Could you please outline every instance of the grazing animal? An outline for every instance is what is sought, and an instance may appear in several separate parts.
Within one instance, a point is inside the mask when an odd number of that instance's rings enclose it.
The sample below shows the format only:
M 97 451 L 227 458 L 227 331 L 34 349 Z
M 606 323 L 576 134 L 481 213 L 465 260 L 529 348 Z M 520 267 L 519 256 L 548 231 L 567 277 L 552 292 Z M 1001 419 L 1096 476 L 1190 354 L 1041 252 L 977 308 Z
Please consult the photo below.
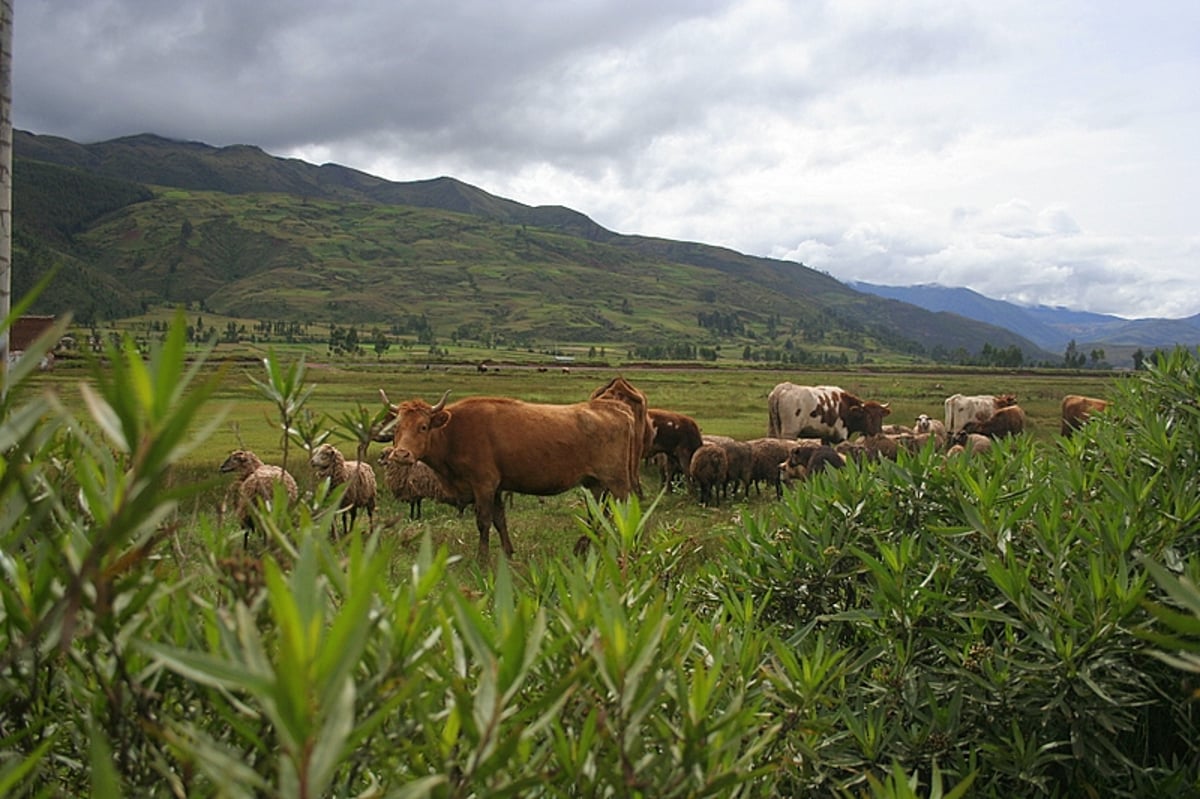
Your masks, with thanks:
M 366 461 L 347 460 L 340 451 L 326 442 L 313 449 L 310 461 L 318 480 L 328 479 L 331 486 L 346 485 L 340 504 L 340 510 L 344 512 L 342 518 L 343 535 L 347 535 L 353 527 L 359 508 L 364 509 L 368 516 L 368 531 L 373 527 L 373 516 L 377 499 L 377 483 L 373 468 Z
M 503 397 L 470 397 L 446 406 L 447 392 L 435 406 L 416 398 L 392 407 L 381 390 L 381 396 L 396 417 L 392 458 L 404 463 L 423 461 L 435 471 L 454 496 L 471 495 L 474 503 L 481 558 L 486 558 L 491 527 L 495 527 L 507 557 L 513 554 L 502 497 L 502 491 L 544 496 L 559 494 L 581 484 L 599 498 L 605 491 L 622 500 L 633 490 L 629 463 L 641 433 L 627 404 L 605 398 L 567 405 L 534 404 Z
M 963 453 L 970 454 L 983 453 L 989 451 L 992 445 L 992 439 L 984 435 L 973 433 L 960 432 L 952 439 L 952 443 L 945 456 L 950 457 Z
M 249 533 L 254 529 L 254 522 L 251 506 L 256 500 L 268 505 L 273 499 L 276 484 L 283 483 L 290 503 L 294 502 L 298 495 L 297 485 L 292 475 L 281 467 L 264 464 L 259 457 L 249 450 L 234 450 L 219 467 L 220 472 L 237 474 L 237 503 L 235 509 L 235 514 L 244 529 L 244 548 L 248 546 Z
M 802 386 L 785 382 L 774 386 L 768 397 L 768 437 L 790 439 L 802 437 L 820 437 L 830 444 L 843 441 L 856 432 L 866 435 L 875 435 L 881 432 L 884 417 L 891 413 L 888 404 L 870 400 L 865 401 L 836 386 Z
M 731 498 L 737 495 L 739 487 L 743 489 L 743 494 L 748 496 L 752 468 L 751 459 L 752 455 L 749 443 L 736 440 L 729 436 L 711 435 L 702 435 L 702 442 L 720 446 L 725 450 L 727 461 L 726 479 L 723 487 L 724 495 Z
M 387 446 L 378 459 L 383 469 L 383 483 L 398 500 L 409 503 L 410 519 L 418 521 L 421 517 L 421 504 L 424 499 L 430 499 L 453 506 L 461 513 L 474 500 L 470 494 L 452 496 L 440 477 L 427 465 L 419 461 L 411 463 L 401 463 L 399 458 L 392 458 L 393 447 Z
M 961 394 L 955 394 L 944 400 L 944 423 L 947 434 L 953 435 L 961 431 L 966 423 L 972 421 L 982 422 L 991 417 L 998 409 L 1015 405 L 1017 401 L 1015 394 L 965 396 Z
M 895 461 L 900 451 L 915 453 L 920 449 L 920 444 L 915 434 L 903 434 L 893 435 L 882 434 L 874 436 L 866 436 L 853 443 L 862 446 L 868 459 L 873 460 L 884 458 Z
M 981 434 L 994 439 L 1020 434 L 1025 430 L 1026 414 L 1018 405 L 1010 405 L 996 410 L 990 417 L 984 420 L 971 420 L 964 424 L 961 432 Z
M 635 429 L 638 433 L 631 455 L 630 472 L 633 489 L 639 497 L 643 496 L 640 480 L 640 468 L 644 455 L 650 450 L 654 436 L 649 415 L 649 407 L 645 394 L 635 387 L 623 377 L 617 376 L 590 394 L 589 400 L 606 399 L 613 400 L 623 403 L 630 409 L 635 421 Z
M 674 477 L 678 474 L 687 475 L 693 453 L 703 444 L 699 426 L 693 417 L 663 409 L 649 408 L 647 412 L 652 432 L 652 441 L 644 456 L 649 459 L 659 454 L 666 456 L 663 471 L 664 486 L 670 491 Z
M 795 442 L 776 438 L 759 438 L 750 440 L 751 462 L 750 480 L 760 495 L 761 493 L 760 483 L 765 481 L 774 487 L 776 498 L 782 497 L 782 486 L 779 465 L 788 458 Z
M 1063 436 L 1069 437 L 1091 418 L 1092 414 L 1104 411 L 1108 406 L 1108 401 L 1102 399 L 1079 395 L 1070 394 L 1063 397 L 1061 408 L 1061 432 Z
M 935 419 L 926 414 L 920 414 L 916 419 L 912 432 L 919 434 L 930 434 L 944 439 L 947 433 L 946 427 L 943 421 Z
M 784 481 L 806 480 L 811 475 L 827 469 L 842 468 L 845 464 L 845 459 L 833 446 L 819 442 L 815 445 L 809 444 L 793 444 L 786 459 L 778 464 L 781 477 Z
M 722 446 L 712 443 L 705 443 L 694 452 L 689 465 L 689 473 L 692 483 L 696 488 L 700 503 L 707 507 L 710 503 L 715 506 L 720 505 L 720 493 L 727 480 L 728 462 L 726 451 Z

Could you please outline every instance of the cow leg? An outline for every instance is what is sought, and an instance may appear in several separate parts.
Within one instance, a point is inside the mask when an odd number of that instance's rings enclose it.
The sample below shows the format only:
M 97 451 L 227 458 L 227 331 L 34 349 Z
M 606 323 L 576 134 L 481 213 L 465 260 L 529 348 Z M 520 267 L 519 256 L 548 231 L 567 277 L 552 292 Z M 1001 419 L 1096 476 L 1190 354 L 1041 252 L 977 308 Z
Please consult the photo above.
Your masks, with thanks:
M 510 539 L 507 526 L 505 506 L 501 490 L 497 489 L 493 498 L 493 505 L 494 509 L 493 518 L 493 522 L 500 537 L 502 547 L 507 557 L 512 558 L 514 553 L 514 549 Z
M 489 547 L 490 529 L 492 525 L 494 510 L 491 497 L 481 496 L 477 493 L 474 501 L 476 522 L 479 538 L 479 548 L 478 555 L 480 560 L 485 560 L 488 555 Z

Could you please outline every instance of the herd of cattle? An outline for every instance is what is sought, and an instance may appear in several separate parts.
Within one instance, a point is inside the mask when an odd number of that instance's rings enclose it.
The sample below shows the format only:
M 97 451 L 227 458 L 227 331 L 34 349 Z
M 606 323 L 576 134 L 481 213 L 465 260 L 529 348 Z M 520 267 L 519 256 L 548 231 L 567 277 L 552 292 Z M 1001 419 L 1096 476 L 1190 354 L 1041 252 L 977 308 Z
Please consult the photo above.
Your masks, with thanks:
M 473 504 L 481 557 L 487 557 L 490 529 L 495 528 L 506 556 L 513 554 L 503 498 L 507 494 L 556 495 L 582 485 L 598 497 L 607 494 L 620 499 L 642 493 L 641 468 L 644 462 L 656 463 L 668 490 L 679 480 L 706 505 L 768 485 L 781 497 L 784 482 L 805 479 L 820 469 L 842 467 L 848 459 L 895 458 L 900 450 L 917 451 L 928 445 L 948 454 L 985 449 L 993 439 L 1023 433 L 1026 417 L 1013 394 L 947 397 L 943 421 L 921 414 L 912 426 L 883 424 L 891 411 L 886 403 L 862 399 L 836 386 L 803 386 L 785 382 L 772 388 L 767 401 L 768 428 L 766 437 L 745 441 L 702 433 L 694 417 L 650 406 L 644 393 L 621 376 L 596 389 L 585 401 L 565 405 L 533 403 L 506 397 L 469 397 L 447 405 L 448 390 L 435 405 L 416 398 L 394 405 L 381 390 L 380 396 L 389 411 L 374 440 L 390 443 L 383 455 L 384 483 L 397 497 L 410 501 L 410 515 L 417 518 L 422 496 L 463 508 Z M 375 474 L 370 464 L 345 459 L 325 446 L 312 460 L 320 476 L 334 483 L 350 482 L 341 502 L 351 524 L 359 506 L 374 512 Z M 295 481 L 278 467 L 266 466 L 250 453 L 233 453 L 221 469 L 238 473 L 239 517 L 247 527 L 253 519 L 247 505 L 258 498 L 271 499 L 274 483 L 284 480 L 290 497 L 295 498 Z M 1108 403 L 1103 400 L 1070 394 L 1062 402 L 1062 434 L 1069 435 Z

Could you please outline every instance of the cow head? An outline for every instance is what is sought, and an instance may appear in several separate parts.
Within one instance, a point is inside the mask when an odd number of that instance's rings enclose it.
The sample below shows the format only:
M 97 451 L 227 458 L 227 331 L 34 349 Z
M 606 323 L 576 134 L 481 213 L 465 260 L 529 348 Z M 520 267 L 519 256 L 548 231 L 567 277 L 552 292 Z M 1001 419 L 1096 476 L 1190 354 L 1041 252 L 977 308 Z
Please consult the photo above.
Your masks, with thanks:
M 994 395 L 994 405 L 996 409 L 998 409 L 1013 406 L 1017 404 L 1017 398 L 1015 394 L 1009 393 L 998 395 Z
M 888 404 L 868 399 L 860 404 L 850 406 L 845 412 L 845 423 L 848 431 L 861 433 L 865 436 L 873 436 L 878 435 L 882 432 L 883 419 L 891 412 Z
M 418 399 L 411 400 L 394 407 L 395 415 L 391 459 L 402 464 L 410 464 L 422 459 L 430 450 L 430 436 L 437 430 L 444 427 L 451 419 L 452 413 L 445 409 L 445 403 L 451 391 L 447 390 L 437 404 L 431 406 L 425 401 Z

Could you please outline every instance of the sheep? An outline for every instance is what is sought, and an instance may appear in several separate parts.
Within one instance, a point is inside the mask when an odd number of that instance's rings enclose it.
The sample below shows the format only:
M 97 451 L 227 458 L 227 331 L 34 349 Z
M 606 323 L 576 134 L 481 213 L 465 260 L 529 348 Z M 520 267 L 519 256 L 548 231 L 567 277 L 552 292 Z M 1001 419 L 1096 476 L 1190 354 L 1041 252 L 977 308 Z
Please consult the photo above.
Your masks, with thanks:
M 934 419 L 926 414 L 920 414 L 917 418 L 914 427 L 914 431 L 917 436 L 927 436 L 933 438 L 935 442 L 935 448 L 941 450 L 947 446 L 948 439 L 945 425 L 942 420 Z
M 789 440 L 773 438 L 759 438 L 748 441 L 751 451 L 751 480 L 758 489 L 759 481 L 766 481 L 774 486 L 777 499 L 782 497 L 781 476 L 779 466 L 781 462 L 787 459 L 795 442 Z
M 467 506 L 473 504 L 473 498 L 470 494 L 454 497 L 441 478 L 427 465 L 420 461 L 410 464 L 402 463 L 397 459 L 392 458 L 393 446 L 384 448 L 379 460 L 383 468 L 383 482 L 398 500 L 409 502 L 410 519 L 417 520 L 421 518 L 421 501 L 427 498 L 451 505 L 459 510 L 460 515 Z
M 831 468 L 842 468 L 845 464 L 845 459 L 835 448 L 817 439 L 816 445 L 800 444 L 796 442 L 789 442 L 791 446 L 787 458 L 777 465 L 782 479 L 790 483 L 796 480 L 807 480 L 811 474 Z
M 281 467 L 264 464 L 261 459 L 249 450 L 234 450 L 219 467 L 220 473 L 236 473 L 237 481 L 234 485 L 237 491 L 237 501 L 235 513 L 244 530 L 243 546 L 248 548 L 248 536 L 254 528 L 254 519 L 251 510 L 252 504 L 256 498 L 267 504 L 274 500 L 275 483 L 283 483 L 290 503 L 296 501 L 298 494 L 297 485 L 292 475 Z
M 359 508 L 364 508 L 368 515 L 368 530 L 372 529 L 377 490 L 374 469 L 366 462 L 345 459 L 341 452 L 329 444 L 321 444 L 312 451 L 310 461 L 318 480 L 329 479 L 331 487 L 347 483 L 341 502 L 340 510 L 349 512 L 342 517 L 343 535 L 347 535 L 354 524 Z
M 735 497 L 740 486 L 747 493 L 751 482 L 752 465 L 751 460 L 751 449 L 748 442 L 736 440 L 728 436 L 706 434 L 701 436 L 703 443 L 716 445 L 722 447 L 725 451 L 727 460 L 726 473 L 726 478 L 722 487 L 726 496 Z
M 976 433 L 968 433 L 964 431 L 954 436 L 952 444 L 947 451 L 947 457 L 952 457 L 961 453 L 974 454 L 986 452 L 991 449 L 992 439 L 988 436 Z
M 711 497 L 713 505 L 719 505 L 720 492 L 726 481 L 728 466 L 726 450 L 718 444 L 705 443 L 694 452 L 689 465 L 689 475 L 698 492 L 701 504 L 708 505 Z

